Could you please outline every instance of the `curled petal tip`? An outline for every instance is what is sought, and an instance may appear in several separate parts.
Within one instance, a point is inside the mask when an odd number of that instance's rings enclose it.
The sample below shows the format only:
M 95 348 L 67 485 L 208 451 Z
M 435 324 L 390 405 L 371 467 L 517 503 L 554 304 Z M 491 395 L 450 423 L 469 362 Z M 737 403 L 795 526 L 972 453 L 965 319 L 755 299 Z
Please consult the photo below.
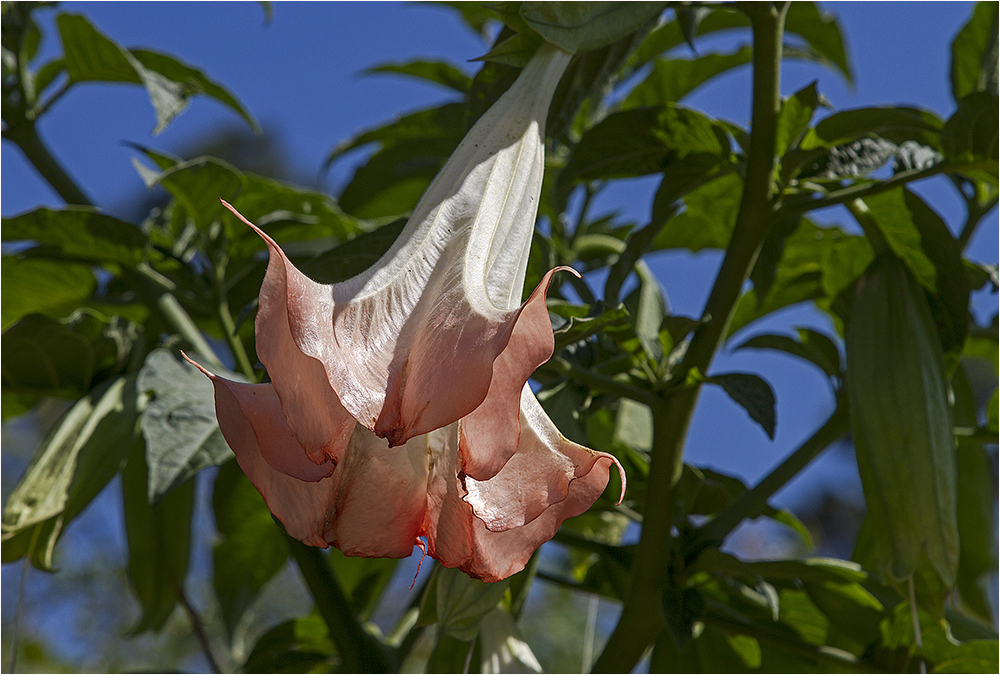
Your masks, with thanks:
M 582 278 L 582 274 L 574 268 L 567 266 L 558 266 L 551 271 L 558 272 L 565 271 L 569 272 L 578 278 Z
M 608 456 L 612 459 L 619 473 L 621 484 L 621 490 L 619 498 L 615 505 L 617 506 L 621 504 L 624 500 L 627 482 L 625 470 L 619 461 L 615 456 L 609 454 Z
M 180 354 L 185 360 L 194 366 L 204 374 L 211 379 L 215 379 L 216 376 L 201 365 L 192 359 L 182 350 Z

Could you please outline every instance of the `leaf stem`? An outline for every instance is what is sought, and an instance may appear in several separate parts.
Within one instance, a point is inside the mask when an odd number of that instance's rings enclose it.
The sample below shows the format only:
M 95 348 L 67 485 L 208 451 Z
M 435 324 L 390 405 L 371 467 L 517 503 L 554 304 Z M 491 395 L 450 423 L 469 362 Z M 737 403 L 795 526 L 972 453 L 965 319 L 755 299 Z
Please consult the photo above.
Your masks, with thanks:
M 815 433 L 756 485 L 742 495 L 703 527 L 699 532 L 698 539 L 704 542 L 722 542 L 729 533 L 746 518 L 758 512 L 766 503 L 769 498 L 800 472 L 823 451 L 847 432 L 849 425 L 845 405 L 838 405 L 829 418 Z
M 885 192 L 914 181 L 955 170 L 953 166 L 946 161 L 942 161 L 935 165 L 926 169 L 905 171 L 896 174 L 887 180 L 870 183 L 854 184 L 848 187 L 830 192 L 820 198 L 789 201 L 780 209 L 780 215 L 784 217 L 803 214 L 815 210 L 846 203 L 858 199 L 863 199 Z
M 182 587 L 177 590 L 178 599 L 187 614 L 195 635 L 208 662 L 212 672 L 217 673 L 223 672 L 218 663 L 212 651 L 211 646 L 199 615 L 187 597 Z
M 92 206 L 93 202 L 89 198 L 79 187 L 50 152 L 38 134 L 34 122 L 27 120 L 21 120 L 14 124 L 9 126 L 2 135 L 17 145 L 25 156 L 38 172 L 53 188 L 62 199 L 69 204 Z
M 746 178 L 732 238 L 703 314 L 706 321 L 695 333 L 678 372 L 688 372 L 693 368 L 705 373 L 724 337 L 743 286 L 752 269 L 774 215 L 773 184 L 778 113 L 780 109 L 779 89 L 783 25 L 788 3 L 746 3 L 741 6 L 750 18 L 753 32 L 753 109 Z M 661 591 L 669 581 L 670 564 L 674 543 L 671 532 L 676 510 L 673 489 L 681 473 L 685 439 L 700 387 L 682 388 L 653 407 L 654 427 L 646 510 L 629 590 L 620 619 L 594 668 L 594 672 L 628 672 L 636 665 L 645 650 L 663 630 L 665 622 L 660 605 Z
M 330 636 L 338 650 L 344 672 L 382 673 L 395 671 L 388 652 L 381 643 L 363 629 L 351 609 L 347 599 L 327 560 L 319 549 L 304 544 L 286 534 L 286 539 L 290 552 L 301 572 L 323 618 L 329 629 Z

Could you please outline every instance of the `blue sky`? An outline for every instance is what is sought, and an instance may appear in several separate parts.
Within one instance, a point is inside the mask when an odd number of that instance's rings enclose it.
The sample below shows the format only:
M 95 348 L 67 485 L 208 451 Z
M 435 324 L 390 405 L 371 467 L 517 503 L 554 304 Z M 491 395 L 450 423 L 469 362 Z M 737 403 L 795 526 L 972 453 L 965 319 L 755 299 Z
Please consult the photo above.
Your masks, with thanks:
M 60 10 L 83 13 L 104 32 L 125 46 L 141 46 L 172 53 L 227 86 L 263 125 L 279 135 L 298 176 L 315 177 L 327 153 L 342 139 L 401 114 L 448 99 L 447 90 L 397 76 L 360 76 L 365 69 L 380 63 L 423 57 L 456 61 L 471 73 L 479 66 L 469 60 L 485 52 L 483 39 L 465 26 L 454 12 L 443 6 L 393 3 L 274 3 L 271 23 L 257 3 L 67 3 Z M 855 72 L 854 89 L 839 74 L 809 63 L 789 62 L 783 70 L 782 93 L 788 95 L 818 78 L 820 91 L 837 109 L 882 104 L 901 104 L 927 107 L 946 119 L 953 110 L 948 77 L 951 40 L 971 14 L 973 4 L 960 2 L 824 3 L 839 17 Z M 128 141 L 170 151 L 223 126 L 241 124 L 233 112 L 212 100 L 198 99 L 158 137 L 150 136 L 156 120 L 144 90 L 137 86 L 92 84 L 74 87 L 39 124 L 44 140 L 97 204 L 113 213 L 144 188 L 130 161 L 137 153 L 122 143 Z M 732 414 L 731 403 L 722 392 L 707 387 L 692 426 L 687 459 L 754 479 L 761 477 L 825 418 L 833 402 L 824 378 L 813 367 L 783 355 L 747 351 L 719 357 L 714 370 L 746 370 L 762 373 L 778 395 L 778 434 L 773 444 L 745 415 Z M 675 251 L 654 255 L 650 262 L 664 286 L 676 314 L 699 315 L 722 254 Z M 8 217 L 42 204 L 59 205 L 59 199 L 9 143 L 2 145 L 2 214 Z M 742 124 L 750 117 L 750 69 L 744 65 L 694 92 L 684 104 Z M 647 216 L 654 179 L 640 179 L 612 188 L 596 203 L 597 210 L 620 210 L 624 217 L 641 221 Z M 954 228 L 961 221 L 964 209 L 942 177 L 916 186 Z M 793 308 L 751 330 L 785 330 L 794 325 L 829 326 L 824 318 L 804 308 Z M 983 225 L 969 250 L 973 259 L 997 262 L 997 226 Z M 60 52 L 51 11 L 39 12 L 48 39 L 42 45 L 41 61 Z M 699 43 L 700 50 L 729 49 L 749 38 L 744 30 Z M 324 187 L 334 193 L 353 170 L 349 157 L 326 176 Z M 819 215 L 818 220 L 850 227 L 846 213 L 835 209 Z M 982 315 L 996 312 L 996 296 L 976 300 Z M 718 425 L 721 416 L 732 423 Z

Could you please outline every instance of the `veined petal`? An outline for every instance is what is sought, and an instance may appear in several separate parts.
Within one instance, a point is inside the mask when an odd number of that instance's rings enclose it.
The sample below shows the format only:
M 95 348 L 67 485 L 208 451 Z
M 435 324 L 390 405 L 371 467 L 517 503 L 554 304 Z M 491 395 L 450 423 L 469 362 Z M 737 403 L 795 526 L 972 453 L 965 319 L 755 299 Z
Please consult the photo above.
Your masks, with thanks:
M 286 318 L 292 342 L 300 353 L 319 362 L 340 403 L 355 419 L 394 445 L 451 423 L 475 410 L 490 392 L 494 360 L 503 352 L 524 312 L 518 306 L 541 188 L 544 122 L 551 96 L 571 55 L 546 45 L 524 70 L 518 80 L 473 127 L 425 193 L 396 243 L 376 265 L 353 279 L 329 286 L 312 283 L 294 268 L 273 241 L 267 240 L 271 258 L 262 290 L 258 326 L 258 355 L 267 367 L 293 430 L 314 457 L 318 451 L 309 419 L 315 414 L 287 401 L 309 398 L 298 392 L 300 377 L 309 380 L 308 392 L 317 391 L 312 372 L 298 356 L 285 356 L 289 348 L 282 331 L 261 324 Z M 271 372 L 290 363 L 288 375 Z M 333 410 L 333 404 L 323 401 L 311 404 Z M 531 348 L 531 352 L 544 352 L 544 346 Z
M 425 512 L 428 468 L 428 436 L 420 437 L 401 447 L 389 448 L 387 443 L 362 427 L 357 426 L 340 462 L 317 465 L 309 461 L 284 419 L 278 398 L 270 384 L 246 384 L 223 379 L 194 364 L 211 379 L 215 388 L 216 412 L 224 437 L 236 455 L 241 468 L 263 497 L 269 509 L 282 523 L 290 535 L 310 545 L 324 547 L 334 545 L 347 555 L 374 557 L 405 557 L 411 555 Z
M 552 538 L 565 519 L 585 512 L 605 489 L 608 481 L 607 468 L 618 465 L 624 491 L 625 477 L 620 465 L 612 455 L 592 451 L 562 438 L 526 386 L 522 395 L 521 440 L 517 452 L 494 478 L 479 484 L 466 477 L 464 487 L 456 472 L 458 465 L 458 434 L 454 426 L 434 449 L 427 500 L 427 516 L 421 532 L 427 537 L 427 552 L 447 567 L 457 567 L 474 577 L 489 582 L 497 581 L 521 570 L 537 547 Z M 485 520 L 477 515 L 476 508 L 484 514 Z

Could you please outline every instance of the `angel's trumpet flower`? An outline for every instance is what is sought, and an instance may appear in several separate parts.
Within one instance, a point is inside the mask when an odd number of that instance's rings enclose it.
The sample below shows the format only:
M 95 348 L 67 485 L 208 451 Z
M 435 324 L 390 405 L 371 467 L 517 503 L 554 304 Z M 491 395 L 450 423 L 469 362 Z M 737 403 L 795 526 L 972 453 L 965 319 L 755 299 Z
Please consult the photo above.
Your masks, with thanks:
M 297 270 L 269 236 L 245 220 L 267 243 L 270 260 L 260 294 L 256 326 L 257 353 L 272 379 L 268 385 L 245 385 L 212 376 L 220 425 L 241 466 L 292 535 L 315 546 L 335 545 L 349 555 L 402 557 L 411 553 L 415 542 L 444 563 L 486 580 L 497 580 L 521 569 L 534 549 L 553 535 L 563 520 L 586 510 L 605 489 L 613 456 L 584 448 L 563 438 L 542 410 L 526 383 L 532 372 L 552 355 L 554 342 L 545 302 L 551 270 L 523 305 L 520 301 L 544 171 L 544 124 L 549 102 L 571 55 L 544 45 L 512 86 L 472 128 L 426 191 L 394 246 L 365 273 L 336 285 L 317 284 Z

